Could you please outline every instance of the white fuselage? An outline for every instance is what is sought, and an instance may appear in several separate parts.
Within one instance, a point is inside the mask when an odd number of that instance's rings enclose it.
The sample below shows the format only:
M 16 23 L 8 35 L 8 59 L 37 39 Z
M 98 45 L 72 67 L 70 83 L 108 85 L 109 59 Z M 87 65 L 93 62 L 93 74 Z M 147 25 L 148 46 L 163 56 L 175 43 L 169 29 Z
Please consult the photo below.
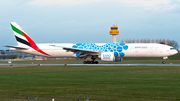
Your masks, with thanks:
M 154 43 L 63 43 L 59 44 L 37 44 L 37 45 L 39 48 L 40 49 L 46 53 L 50 55 L 48 56 L 46 55 L 37 51 L 30 47 L 25 47 L 30 49 L 26 50 L 24 50 L 12 48 L 10 49 L 31 54 L 44 56 L 51 57 L 77 57 L 76 53 L 69 51 L 63 49 L 63 47 L 74 48 L 81 49 L 85 50 L 96 51 L 100 53 L 105 52 L 115 52 L 119 54 L 125 54 L 123 55 L 119 55 L 116 57 L 167 57 L 175 54 L 178 52 L 173 47 L 166 45 Z

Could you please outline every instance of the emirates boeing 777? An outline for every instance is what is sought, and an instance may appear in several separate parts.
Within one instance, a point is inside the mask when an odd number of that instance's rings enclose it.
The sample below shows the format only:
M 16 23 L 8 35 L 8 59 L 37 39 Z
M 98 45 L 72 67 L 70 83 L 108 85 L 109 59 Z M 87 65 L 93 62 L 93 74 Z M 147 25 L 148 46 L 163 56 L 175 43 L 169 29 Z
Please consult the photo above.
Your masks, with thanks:
M 98 58 L 104 61 L 122 61 L 122 58 L 129 57 L 162 57 L 163 59 L 167 59 L 168 57 L 169 56 L 177 54 L 178 52 L 176 49 L 170 46 L 162 44 L 154 43 L 62 43 L 42 44 L 36 44 L 22 29 L 16 22 L 11 22 L 10 24 L 14 33 L 16 39 L 18 44 L 17 46 L 11 46 L 7 45 L 6 47 L 10 47 L 11 50 L 13 50 L 31 54 L 49 57 L 60 57 L 58 58 L 64 57 L 68 57 L 83 58 L 86 60 L 82 62 L 85 64 L 99 64 L 97 63 L 99 62 L 94 60 Z M 161 62 L 165 64 L 165 61 Z

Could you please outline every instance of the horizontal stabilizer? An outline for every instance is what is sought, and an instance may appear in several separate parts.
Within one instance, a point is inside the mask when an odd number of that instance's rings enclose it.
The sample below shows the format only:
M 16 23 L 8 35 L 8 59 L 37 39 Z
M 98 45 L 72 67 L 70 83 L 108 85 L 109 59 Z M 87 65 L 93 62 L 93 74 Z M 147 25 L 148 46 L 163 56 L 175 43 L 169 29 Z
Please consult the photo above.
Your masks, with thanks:
M 28 48 L 19 47 L 15 46 L 10 46 L 6 45 L 3 47 L 7 47 L 19 49 L 28 50 Z

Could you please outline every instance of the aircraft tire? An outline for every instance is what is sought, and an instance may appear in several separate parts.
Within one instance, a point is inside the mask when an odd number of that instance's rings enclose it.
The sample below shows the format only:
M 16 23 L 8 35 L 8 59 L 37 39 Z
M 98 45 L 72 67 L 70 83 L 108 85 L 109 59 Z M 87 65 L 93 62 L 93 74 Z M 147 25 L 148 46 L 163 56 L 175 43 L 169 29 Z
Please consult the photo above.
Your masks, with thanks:
M 83 64 L 87 64 L 87 61 L 83 61 Z
M 94 64 L 93 60 L 92 62 L 91 60 L 90 64 Z
M 162 64 L 165 64 L 167 62 L 163 61 L 162 60 Z
M 87 64 L 91 64 L 91 61 L 87 61 Z
M 98 64 L 98 61 L 93 62 L 96 64 Z

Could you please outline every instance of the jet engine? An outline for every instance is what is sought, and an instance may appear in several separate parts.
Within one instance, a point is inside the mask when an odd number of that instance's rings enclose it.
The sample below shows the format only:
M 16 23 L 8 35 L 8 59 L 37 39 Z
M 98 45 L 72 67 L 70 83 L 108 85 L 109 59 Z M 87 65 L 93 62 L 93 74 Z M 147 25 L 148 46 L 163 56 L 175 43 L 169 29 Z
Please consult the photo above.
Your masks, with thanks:
M 114 52 L 104 52 L 100 54 L 99 57 L 102 61 L 108 61 L 110 62 L 117 61 L 115 62 L 122 61 L 122 58 L 118 57 L 115 57 L 115 56 Z

